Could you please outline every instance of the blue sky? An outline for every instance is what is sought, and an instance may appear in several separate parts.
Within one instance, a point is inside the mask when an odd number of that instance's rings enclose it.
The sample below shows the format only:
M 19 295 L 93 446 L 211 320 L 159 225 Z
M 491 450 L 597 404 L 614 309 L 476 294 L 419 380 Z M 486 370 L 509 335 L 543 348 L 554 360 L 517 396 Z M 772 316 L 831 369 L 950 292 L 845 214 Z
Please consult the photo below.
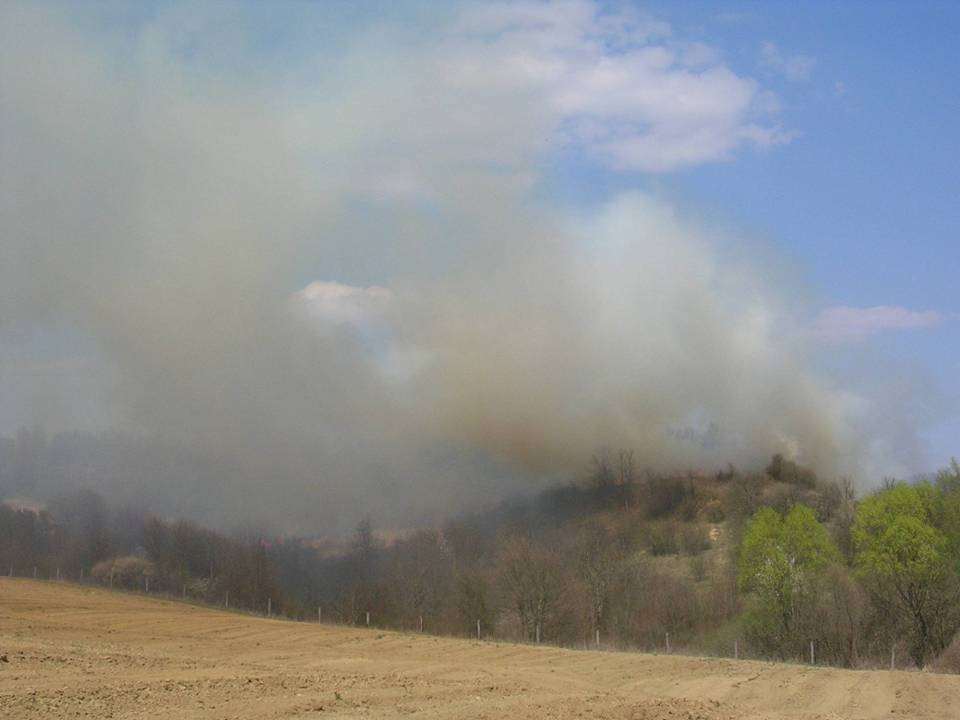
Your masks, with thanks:
M 759 4 L 743 6 L 744 32 L 767 35 L 787 52 L 803 53 L 817 59 L 808 83 L 781 84 L 787 117 L 803 135 L 788 146 L 762 157 L 742 158 L 737 168 L 713 167 L 688 180 L 693 191 L 745 217 L 802 260 L 825 303 L 863 307 L 885 305 L 936 311 L 944 317 L 938 328 L 885 334 L 857 351 L 860 367 L 874 355 L 889 355 L 901 372 L 927 374 L 942 394 L 944 419 L 930 427 L 931 455 L 936 463 L 955 453 L 960 429 L 956 414 L 960 390 L 960 302 L 956 281 L 960 263 L 960 187 L 957 164 L 960 159 L 960 48 L 955 40 L 960 24 L 960 6 L 950 2 L 858 3 Z M 723 42 L 736 42 L 744 36 L 733 29 Z M 842 93 L 830 92 L 842 82 Z
M 800 271 L 820 304 L 857 307 L 890 306 L 940 313 L 941 321 L 933 328 L 880 332 L 868 339 L 831 348 L 824 364 L 845 369 L 850 380 L 874 366 L 886 373 L 910 376 L 932 396 L 935 420 L 926 430 L 934 465 L 958 453 L 960 384 L 960 294 L 956 288 L 960 265 L 960 55 L 960 4 L 948 2 L 813 2 L 801 4 L 771 1 L 759 3 L 657 2 L 635 4 L 670 22 L 676 34 L 717 46 L 732 68 L 771 87 L 781 101 L 780 120 L 798 135 L 788 143 L 768 150 L 741 152 L 732 161 L 706 164 L 664 176 L 616 175 L 575 163 L 562 169 L 563 183 L 573 196 L 583 188 L 596 193 L 637 182 L 681 198 L 720 223 L 766 239 L 798 261 Z M 802 56 L 813 62 L 808 74 L 792 80 L 763 61 L 763 45 L 772 42 L 782 57 Z

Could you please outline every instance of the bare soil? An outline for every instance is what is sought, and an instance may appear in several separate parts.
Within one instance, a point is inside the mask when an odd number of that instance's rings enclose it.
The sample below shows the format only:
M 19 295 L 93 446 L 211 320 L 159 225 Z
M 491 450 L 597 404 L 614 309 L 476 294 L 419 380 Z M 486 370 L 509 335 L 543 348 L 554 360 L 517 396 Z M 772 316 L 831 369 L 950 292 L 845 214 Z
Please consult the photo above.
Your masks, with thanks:
M 248 718 L 393 718 L 413 715 L 425 718 L 630 718 L 634 720 L 725 720 L 861 718 L 960 719 L 960 677 L 912 672 L 856 671 L 717 659 L 568 650 L 266 619 L 173 602 L 60 583 L 0 578 L 0 717 L 21 720 L 68 718 L 182 718 L 190 720 Z

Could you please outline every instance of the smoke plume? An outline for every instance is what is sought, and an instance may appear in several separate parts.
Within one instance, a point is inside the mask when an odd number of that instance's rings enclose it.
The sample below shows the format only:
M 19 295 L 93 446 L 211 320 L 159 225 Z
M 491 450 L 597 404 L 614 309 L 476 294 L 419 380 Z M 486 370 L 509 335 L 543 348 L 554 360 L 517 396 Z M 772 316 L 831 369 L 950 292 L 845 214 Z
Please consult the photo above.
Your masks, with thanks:
M 292 5 L 296 23 L 260 17 L 261 10 L 223 5 L 168 5 L 148 19 L 118 9 L 6 3 L 0 13 L 0 120 L 3 238 L 0 248 L 0 331 L 8 343 L 26 328 L 58 334 L 98 379 L 98 391 L 74 399 L 73 416 L 107 413 L 108 423 L 177 459 L 168 467 L 140 467 L 140 476 L 115 479 L 111 492 L 166 498 L 167 507 L 223 522 L 251 519 L 297 530 L 339 529 L 365 511 L 399 524 L 576 473 L 599 446 L 634 448 L 644 465 L 666 469 L 757 463 L 779 451 L 829 473 L 854 470 L 865 458 L 851 425 L 861 402 L 833 389 L 810 369 L 799 324 L 806 309 L 784 302 L 769 265 L 729 254 L 736 242 L 683 217 L 667 202 L 639 189 L 571 204 L 551 201 L 546 176 L 552 158 L 576 155 L 584 162 L 634 173 L 673 170 L 790 139 L 764 110 L 763 91 L 700 48 L 678 42 L 660 22 L 602 14 L 591 2 L 450 8 L 438 16 L 355 18 L 345 11 Z

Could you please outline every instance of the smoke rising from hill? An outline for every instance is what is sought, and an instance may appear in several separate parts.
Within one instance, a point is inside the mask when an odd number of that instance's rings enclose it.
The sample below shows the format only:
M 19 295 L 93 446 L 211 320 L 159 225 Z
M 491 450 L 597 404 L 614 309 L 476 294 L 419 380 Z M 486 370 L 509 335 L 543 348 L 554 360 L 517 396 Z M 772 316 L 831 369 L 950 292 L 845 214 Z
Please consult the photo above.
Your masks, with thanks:
M 765 280 L 769 267 L 729 257 L 712 233 L 679 217 L 667 203 L 636 190 L 575 211 L 538 199 L 544 156 L 575 147 L 604 161 L 622 145 L 621 165 L 656 170 L 721 159 L 744 143 L 778 142 L 779 130 L 756 117 L 756 84 L 711 60 L 687 61 L 650 27 L 631 26 L 645 45 L 626 67 L 645 83 L 633 106 L 611 109 L 590 72 L 574 72 L 577 61 L 596 70 L 610 32 L 590 3 L 570 3 L 557 15 L 515 21 L 469 12 L 433 21 L 438 43 L 427 47 L 401 22 L 370 23 L 348 35 L 317 29 L 337 41 L 295 59 L 255 47 L 252 18 L 230 6 L 173 7 L 134 32 L 115 16 L 77 18 L 67 9 L 8 4 L 0 12 L 3 243 L 0 247 L 0 332 L 23 327 L 68 327 L 87 339 L 109 395 L 81 401 L 111 408 L 113 425 L 190 458 L 191 470 L 176 477 L 139 466 L 137 480 L 114 479 L 116 493 L 132 482 L 226 523 L 247 517 L 299 530 L 342 526 L 367 510 L 401 523 L 576 471 L 600 445 L 634 447 L 643 463 L 663 469 L 755 463 L 779 451 L 830 472 L 854 470 L 865 456 L 850 426 L 862 402 L 832 390 L 809 370 L 795 313 Z M 693 92 L 706 82 L 726 84 L 738 105 L 717 107 L 711 93 L 691 117 L 661 111 L 658 98 L 679 86 Z M 623 136 L 627 122 L 649 124 L 652 136 Z M 691 442 L 694 437 L 712 427 L 711 442 Z M 671 155 L 665 134 L 685 152 Z

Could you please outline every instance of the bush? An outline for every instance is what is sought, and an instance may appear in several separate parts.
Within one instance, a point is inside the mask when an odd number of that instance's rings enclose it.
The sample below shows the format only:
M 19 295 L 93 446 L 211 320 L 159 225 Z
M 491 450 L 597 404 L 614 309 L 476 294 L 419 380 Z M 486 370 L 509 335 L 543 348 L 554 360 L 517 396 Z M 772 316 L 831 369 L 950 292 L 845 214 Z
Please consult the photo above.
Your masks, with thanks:
M 697 487 L 692 481 L 688 481 L 685 485 L 683 498 L 676 512 L 683 521 L 690 522 L 698 519 L 703 501 L 697 489 Z
M 659 523 L 651 523 L 647 529 L 647 540 L 650 553 L 655 556 L 661 556 L 674 554 L 678 554 L 679 550 L 678 539 L 678 530 L 676 522 L 661 522 Z
M 690 487 L 683 480 L 673 477 L 656 476 L 648 480 L 646 490 L 646 508 L 648 516 L 655 519 L 665 517 L 672 514 L 687 500 L 690 493 Z
M 679 534 L 679 542 L 682 552 L 687 555 L 694 556 L 706 551 L 710 548 L 710 541 L 708 532 L 706 528 L 698 524 L 690 523 L 683 525 Z
M 931 664 L 932 669 L 937 672 L 946 673 L 960 674 L 960 633 L 954 637 L 952 641 L 935 660 Z
M 701 510 L 701 515 L 707 522 L 714 523 L 720 523 L 727 519 L 721 501 L 717 497 L 707 502 Z
M 708 577 L 708 569 L 705 555 L 699 554 L 690 558 L 689 564 L 691 577 L 696 582 L 702 582 Z
M 103 583 L 110 583 L 112 576 L 114 585 L 127 588 L 139 588 L 146 577 L 153 577 L 155 573 L 154 565 L 149 561 L 143 558 L 135 556 L 124 556 L 101 561 L 92 568 L 92 576 Z
M 813 489 L 817 484 L 817 476 L 813 471 L 785 458 L 779 454 L 775 454 L 772 459 L 770 464 L 766 469 L 766 473 L 775 481 Z
M 753 516 L 762 505 L 764 478 L 758 475 L 748 474 L 750 475 L 739 475 L 734 478 L 726 499 L 727 505 L 727 513 L 737 519 L 744 520 Z

